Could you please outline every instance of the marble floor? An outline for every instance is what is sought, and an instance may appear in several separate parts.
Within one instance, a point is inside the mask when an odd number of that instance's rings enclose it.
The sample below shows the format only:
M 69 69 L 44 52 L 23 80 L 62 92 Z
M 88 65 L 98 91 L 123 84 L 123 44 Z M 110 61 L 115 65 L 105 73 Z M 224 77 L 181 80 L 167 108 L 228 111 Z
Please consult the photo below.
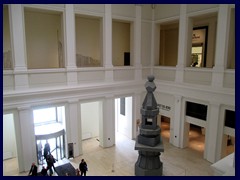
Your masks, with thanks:
M 134 150 L 135 142 L 118 133 L 116 140 L 116 145 L 112 147 L 106 148 L 100 148 L 97 138 L 88 139 L 83 141 L 83 155 L 76 157 L 73 159 L 64 159 L 63 161 L 59 161 L 54 165 L 57 166 L 66 162 L 70 161 L 73 166 L 77 168 L 82 158 L 86 160 L 89 169 L 87 173 L 88 176 L 134 176 L 134 165 L 137 160 L 138 156 L 138 152 Z M 168 139 L 163 136 L 164 150 L 165 151 L 161 154 L 160 158 L 163 163 L 163 176 L 212 176 L 213 172 L 210 167 L 211 163 L 203 159 L 203 151 L 197 151 L 191 148 L 187 148 L 181 149 L 174 146 L 168 143 Z M 3 176 L 26 176 L 29 172 L 18 173 L 17 162 L 17 158 L 7 160 L 3 161 Z M 41 168 L 39 165 L 39 172 Z

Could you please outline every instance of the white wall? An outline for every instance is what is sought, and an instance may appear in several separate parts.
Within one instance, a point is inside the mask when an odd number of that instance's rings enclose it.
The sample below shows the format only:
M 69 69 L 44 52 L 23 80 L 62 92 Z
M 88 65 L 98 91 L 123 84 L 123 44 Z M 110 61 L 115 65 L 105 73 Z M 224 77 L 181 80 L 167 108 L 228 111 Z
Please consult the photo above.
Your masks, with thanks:
M 116 127 L 117 132 L 118 132 L 126 136 L 131 139 L 132 139 L 132 97 L 125 97 L 125 116 L 121 114 L 120 113 L 120 98 L 119 98 L 115 100 L 116 114 L 116 118 L 117 129 Z
M 100 112 L 101 108 L 99 107 L 103 104 L 99 101 L 95 101 L 97 102 L 82 103 L 81 106 L 81 113 L 82 131 L 82 139 L 83 139 L 87 138 L 89 133 L 91 134 L 91 137 L 98 137 L 99 135 L 99 125 L 100 119 L 102 115 L 102 112 Z
M 16 143 L 15 132 L 14 123 L 13 114 L 7 114 L 3 115 L 3 159 L 8 158 L 10 158 L 10 155 L 12 155 L 12 157 L 16 157 L 17 155 Z

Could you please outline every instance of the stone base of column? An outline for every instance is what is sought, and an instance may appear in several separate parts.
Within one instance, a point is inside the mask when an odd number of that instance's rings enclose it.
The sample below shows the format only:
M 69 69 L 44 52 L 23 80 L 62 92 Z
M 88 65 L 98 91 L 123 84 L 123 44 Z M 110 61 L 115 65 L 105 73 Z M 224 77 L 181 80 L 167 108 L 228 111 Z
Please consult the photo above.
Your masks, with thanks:
M 138 159 L 136 163 L 135 164 L 135 175 L 138 176 L 162 176 L 162 166 L 163 166 L 161 161 L 160 160 L 160 152 L 148 151 L 141 151 L 140 149 Z M 152 150 L 151 148 L 148 149 Z
M 162 163 L 161 161 L 161 166 L 157 169 L 144 169 L 140 167 L 139 167 L 137 163 L 135 165 L 135 176 L 162 176 L 163 166 L 162 168 Z

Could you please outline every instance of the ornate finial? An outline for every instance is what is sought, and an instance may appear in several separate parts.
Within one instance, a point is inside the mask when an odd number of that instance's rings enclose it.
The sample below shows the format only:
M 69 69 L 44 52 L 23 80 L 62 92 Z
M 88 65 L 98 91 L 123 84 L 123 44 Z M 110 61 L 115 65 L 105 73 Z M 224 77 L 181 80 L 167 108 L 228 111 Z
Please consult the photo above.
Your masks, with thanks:
M 148 80 L 145 84 L 145 87 L 147 91 L 147 92 L 151 92 L 155 91 L 156 87 L 154 82 L 152 81 L 156 78 L 152 75 L 150 75 L 148 76 Z
M 149 75 L 148 77 L 148 81 L 153 82 L 153 80 L 156 78 L 152 75 Z

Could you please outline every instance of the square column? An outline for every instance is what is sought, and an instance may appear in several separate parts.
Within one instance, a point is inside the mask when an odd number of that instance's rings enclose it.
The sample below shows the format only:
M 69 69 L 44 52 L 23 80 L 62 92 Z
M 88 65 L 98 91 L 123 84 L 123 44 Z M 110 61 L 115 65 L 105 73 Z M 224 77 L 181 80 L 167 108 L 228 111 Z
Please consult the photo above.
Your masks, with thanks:
M 215 61 L 215 66 L 213 67 L 212 82 L 212 86 L 217 87 L 215 88 L 223 87 L 224 73 L 224 71 L 227 65 L 228 44 L 228 38 L 230 26 L 230 6 L 227 4 L 221 4 L 219 7 L 218 15 L 217 28 L 216 44 Z
M 173 134 L 174 134 L 173 138 L 173 142 L 172 142 L 174 146 L 179 147 L 183 147 L 185 146 L 183 142 L 184 137 L 183 130 L 181 127 L 184 127 L 181 125 L 185 122 L 184 121 L 182 118 L 184 115 L 180 112 L 182 112 L 182 96 L 178 95 L 175 95 L 175 101 L 174 106 L 175 104 L 174 111 L 174 118 L 172 118 L 173 128 Z
M 18 90 L 27 89 L 29 86 L 27 70 L 27 61 L 26 54 L 25 39 L 25 35 L 24 28 L 25 30 L 24 23 L 24 9 L 22 5 L 20 4 L 11 4 L 10 6 L 9 4 L 10 16 L 10 22 L 11 38 L 12 36 L 11 41 L 13 56 L 14 71 L 15 89 Z
M 175 80 L 175 82 L 180 83 L 182 83 L 184 80 L 184 69 L 186 65 L 187 60 L 190 59 L 190 50 L 189 46 L 191 45 L 191 34 L 190 36 L 188 35 L 192 33 L 192 26 L 190 22 L 189 24 L 189 20 L 187 16 L 187 6 L 186 4 L 182 4 L 181 6 L 180 4 L 180 10 L 179 29 L 178 54 L 178 58 Z
M 220 112 L 220 104 L 218 103 L 211 102 L 211 103 L 208 109 L 207 125 L 206 132 L 206 138 L 205 147 L 204 158 L 213 163 L 216 162 L 218 155 L 217 157 L 218 147 L 218 136 L 221 134 L 218 134 L 219 121 L 220 117 L 219 118 Z
M 134 24 L 134 57 L 135 77 L 135 80 L 142 80 L 142 73 L 141 56 L 141 5 L 135 5 L 136 11 L 135 15 L 136 13 Z
M 75 22 L 74 5 L 72 4 L 67 4 L 65 5 L 64 22 L 64 27 L 65 34 L 64 38 L 65 42 L 65 59 L 67 71 L 67 84 L 70 85 L 75 85 L 78 83 L 77 76 L 76 58 L 75 39 Z
M 103 65 L 105 68 L 105 81 L 113 81 L 113 73 L 112 56 L 112 9 L 111 4 L 105 4 L 105 12 L 103 22 Z
M 73 143 L 74 149 L 74 157 L 79 156 L 81 153 L 82 155 L 82 146 L 81 144 L 82 140 L 81 127 L 81 123 L 79 120 L 81 116 L 80 115 L 80 109 L 79 102 L 76 100 L 72 100 L 68 101 L 68 112 L 67 116 L 69 121 L 68 122 L 67 120 L 68 124 L 67 132 L 69 132 L 67 135 L 67 142 L 69 143 Z
M 103 102 L 103 118 L 101 123 L 100 121 L 100 145 L 103 147 L 110 147 L 114 145 L 115 143 L 115 109 L 114 97 L 112 96 L 106 96 Z
M 22 157 L 22 158 L 19 163 L 19 164 L 23 164 L 24 170 L 25 171 L 29 171 L 29 169 L 32 163 L 33 162 L 37 163 L 37 155 L 35 143 L 35 134 L 34 130 L 33 113 L 31 108 L 27 106 L 23 106 L 25 107 L 19 107 L 18 110 L 21 133 L 21 134 L 22 154 L 19 154 L 17 155 Z

